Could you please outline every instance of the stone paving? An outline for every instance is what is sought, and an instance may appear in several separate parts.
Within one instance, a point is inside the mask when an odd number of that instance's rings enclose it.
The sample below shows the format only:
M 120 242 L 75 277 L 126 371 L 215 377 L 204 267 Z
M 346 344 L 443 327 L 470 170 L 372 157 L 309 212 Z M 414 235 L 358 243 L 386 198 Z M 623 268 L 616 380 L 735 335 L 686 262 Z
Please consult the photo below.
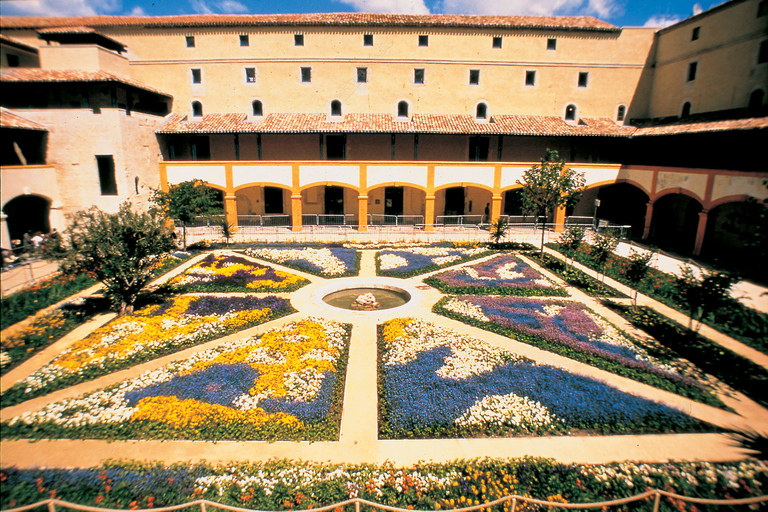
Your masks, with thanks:
M 694 417 L 726 429 L 768 433 L 768 410 L 741 395 L 720 397 L 734 412 L 714 408 L 528 345 L 433 314 L 430 307 L 442 296 L 438 291 L 422 284 L 425 275 L 399 280 L 375 277 L 374 251 L 364 250 L 362 258 L 360 276 L 351 278 L 325 279 L 268 262 L 273 267 L 306 277 L 312 283 L 288 295 L 298 312 L 250 329 L 4 409 L 0 413 L 2 421 L 27 411 L 35 410 L 48 403 L 99 389 L 233 339 L 259 334 L 271 328 L 307 316 L 318 316 L 353 324 L 339 441 L 330 442 L 289 442 L 113 441 L 87 440 L 3 441 L 0 464 L 17 466 L 80 467 L 97 465 L 110 458 L 162 460 L 166 463 L 203 460 L 214 462 L 267 460 L 275 457 L 315 461 L 381 463 L 388 460 L 398 465 L 408 465 L 421 460 L 448 461 L 460 458 L 542 456 L 566 462 L 601 463 L 624 460 L 655 462 L 678 460 L 730 461 L 744 458 L 749 454 L 726 434 L 707 433 L 701 434 L 518 437 L 508 438 L 409 440 L 379 440 L 377 416 L 377 349 L 376 326 L 389 319 L 406 316 L 419 317 L 483 339 L 492 344 L 521 354 L 531 359 L 563 368 L 571 372 L 595 377 L 632 394 L 680 408 Z M 319 300 L 331 286 L 339 288 L 394 281 L 412 295 L 412 300 L 401 308 L 370 312 L 348 311 L 331 307 Z M 5 375 L 0 384 L 4 388 L 25 377 L 59 353 L 69 344 L 110 319 L 104 315 L 65 337 L 23 365 Z M 573 298 L 584 303 L 632 336 L 645 336 L 624 320 L 593 299 L 574 289 L 529 261 L 533 266 L 567 288 Z M 765 356 L 725 336 L 718 342 L 766 366 Z M 199 261 L 201 254 L 162 278 L 169 279 Z M 658 303 L 641 297 L 640 301 L 658 307 Z

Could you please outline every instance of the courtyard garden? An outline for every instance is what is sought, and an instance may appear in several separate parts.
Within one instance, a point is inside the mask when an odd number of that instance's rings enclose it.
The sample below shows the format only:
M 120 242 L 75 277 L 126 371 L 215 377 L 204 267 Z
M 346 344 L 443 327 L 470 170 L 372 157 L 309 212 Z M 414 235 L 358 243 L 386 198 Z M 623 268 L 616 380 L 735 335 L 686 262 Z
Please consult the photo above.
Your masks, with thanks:
M 133 311 L 104 322 L 77 339 L 65 338 L 77 326 L 97 318 L 105 304 L 94 299 L 65 304 L 3 340 L 0 355 L 5 381 L 2 390 L 2 443 L 20 443 L 26 440 L 123 440 L 181 442 L 279 442 L 285 457 L 305 460 L 330 442 L 342 452 L 359 443 L 350 425 L 371 434 L 358 449 L 386 442 L 438 442 L 449 455 L 456 440 L 491 440 L 499 447 L 522 438 L 597 439 L 634 435 L 652 442 L 653 436 L 723 434 L 734 424 L 768 416 L 766 409 L 741 411 L 731 397 L 740 392 L 766 405 L 759 387 L 767 370 L 707 339 L 694 346 L 671 342 L 673 335 L 632 318 L 640 311 L 617 303 L 610 308 L 595 298 L 619 293 L 587 293 L 593 298 L 576 298 L 573 282 L 588 292 L 598 287 L 571 271 L 568 283 L 524 246 L 508 249 L 482 244 L 440 242 L 429 244 L 249 244 L 186 255 L 162 270 L 163 277 L 139 298 Z M 375 462 L 363 465 L 251 460 L 224 465 L 187 463 L 171 465 L 111 460 L 85 470 L 18 469 L 4 456 L 0 505 L 5 509 L 53 497 L 90 505 L 148 509 L 203 498 L 231 505 L 274 510 L 318 506 L 353 497 L 420 509 L 454 509 L 517 493 L 557 502 L 594 501 L 632 495 L 652 487 L 703 497 L 739 497 L 765 494 L 768 470 L 764 462 L 644 464 L 640 462 L 566 464 L 543 458 L 497 459 L 493 450 L 477 453 L 472 461 L 420 463 L 414 466 Z M 318 290 L 382 278 L 396 279 L 416 297 L 403 311 L 344 312 L 314 300 Z M 344 402 L 361 399 L 375 402 L 375 415 L 369 422 Z M 715 362 L 725 359 L 753 372 L 732 376 Z M 373 344 L 374 364 L 355 354 L 363 343 Z M 31 356 L 51 354 L 28 372 L 23 365 Z M 256 443 L 241 456 L 258 453 Z M 24 309 L 27 298 L 12 299 Z M 147 451 L 146 458 L 158 460 L 160 455 Z M 116 460 L 122 448 L 111 444 Z M 75 309 L 83 301 L 90 309 Z

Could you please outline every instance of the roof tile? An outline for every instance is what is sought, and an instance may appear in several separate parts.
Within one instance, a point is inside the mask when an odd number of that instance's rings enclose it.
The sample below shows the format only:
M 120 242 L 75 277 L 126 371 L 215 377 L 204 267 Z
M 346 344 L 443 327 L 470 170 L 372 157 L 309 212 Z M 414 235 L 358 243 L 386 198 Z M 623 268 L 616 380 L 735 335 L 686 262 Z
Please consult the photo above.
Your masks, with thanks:
M 39 82 L 43 83 L 66 82 L 115 82 L 120 83 L 158 94 L 170 98 L 170 95 L 136 80 L 117 75 L 104 71 L 58 70 L 47 70 L 36 68 L 15 68 L 6 70 L 0 73 L 0 82 L 19 82 L 30 83 Z
M 19 116 L 0 106 L 0 127 L 4 128 L 21 129 L 40 131 L 48 131 L 47 128 L 39 124 Z

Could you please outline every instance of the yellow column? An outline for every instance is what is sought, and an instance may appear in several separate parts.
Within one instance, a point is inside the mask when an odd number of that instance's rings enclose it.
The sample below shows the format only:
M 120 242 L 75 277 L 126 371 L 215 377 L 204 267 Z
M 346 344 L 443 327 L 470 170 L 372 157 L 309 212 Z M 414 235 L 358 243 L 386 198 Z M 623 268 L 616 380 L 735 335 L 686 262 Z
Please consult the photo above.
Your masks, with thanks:
M 554 232 L 561 232 L 564 230 L 565 218 L 565 206 L 560 206 L 555 210 L 554 219 Z
M 424 228 L 425 232 L 430 232 L 434 231 L 434 217 L 435 213 L 434 209 L 435 195 L 427 195 L 425 199 L 425 224 Z
M 490 223 L 494 223 L 498 221 L 501 214 L 501 210 L 502 196 L 495 194 L 492 197 L 491 209 L 490 218 Z
M 292 194 L 291 199 L 292 231 L 297 232 L 302 232 L 302 197 L 300 193 L 297 194 Z
M 696 236 L 693 252 L 693 256 L 699 256 L 701 252 L 702 247 L 706 232 L 707 223 L 708 219 L 708 210 L 705 209 L 699 212 L 699 219 Z
M 368 210 L 367 206 L 368 202 L 368 194 L 358 194 L 358 232 L 367 232 L 367 220 Z
M 164 161 L 159 163 L 160 179 L 160 190 L 164 192 L 168 192 L 169 188 L 167 176 L 167 165 Z
M 237 228 L 238 224 L 236 198 L 233 182 L 233 172 L 232 165 L 225 165 L 225 172 L 226 188 L 224 196 L 226 219 L 229 224 L 234 228 Z

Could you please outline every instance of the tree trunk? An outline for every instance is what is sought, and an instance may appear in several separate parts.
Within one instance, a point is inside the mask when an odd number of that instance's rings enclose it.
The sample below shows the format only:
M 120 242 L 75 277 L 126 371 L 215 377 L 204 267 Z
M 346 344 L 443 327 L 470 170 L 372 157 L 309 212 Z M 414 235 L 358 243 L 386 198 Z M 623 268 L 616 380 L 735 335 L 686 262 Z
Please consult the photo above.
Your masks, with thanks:
M 184 222 L 182 222 L 182 226 L 183 236 L 182 235 L 183 241 L 183 250 L 187 251 L 186 250 L 186 223 Z

